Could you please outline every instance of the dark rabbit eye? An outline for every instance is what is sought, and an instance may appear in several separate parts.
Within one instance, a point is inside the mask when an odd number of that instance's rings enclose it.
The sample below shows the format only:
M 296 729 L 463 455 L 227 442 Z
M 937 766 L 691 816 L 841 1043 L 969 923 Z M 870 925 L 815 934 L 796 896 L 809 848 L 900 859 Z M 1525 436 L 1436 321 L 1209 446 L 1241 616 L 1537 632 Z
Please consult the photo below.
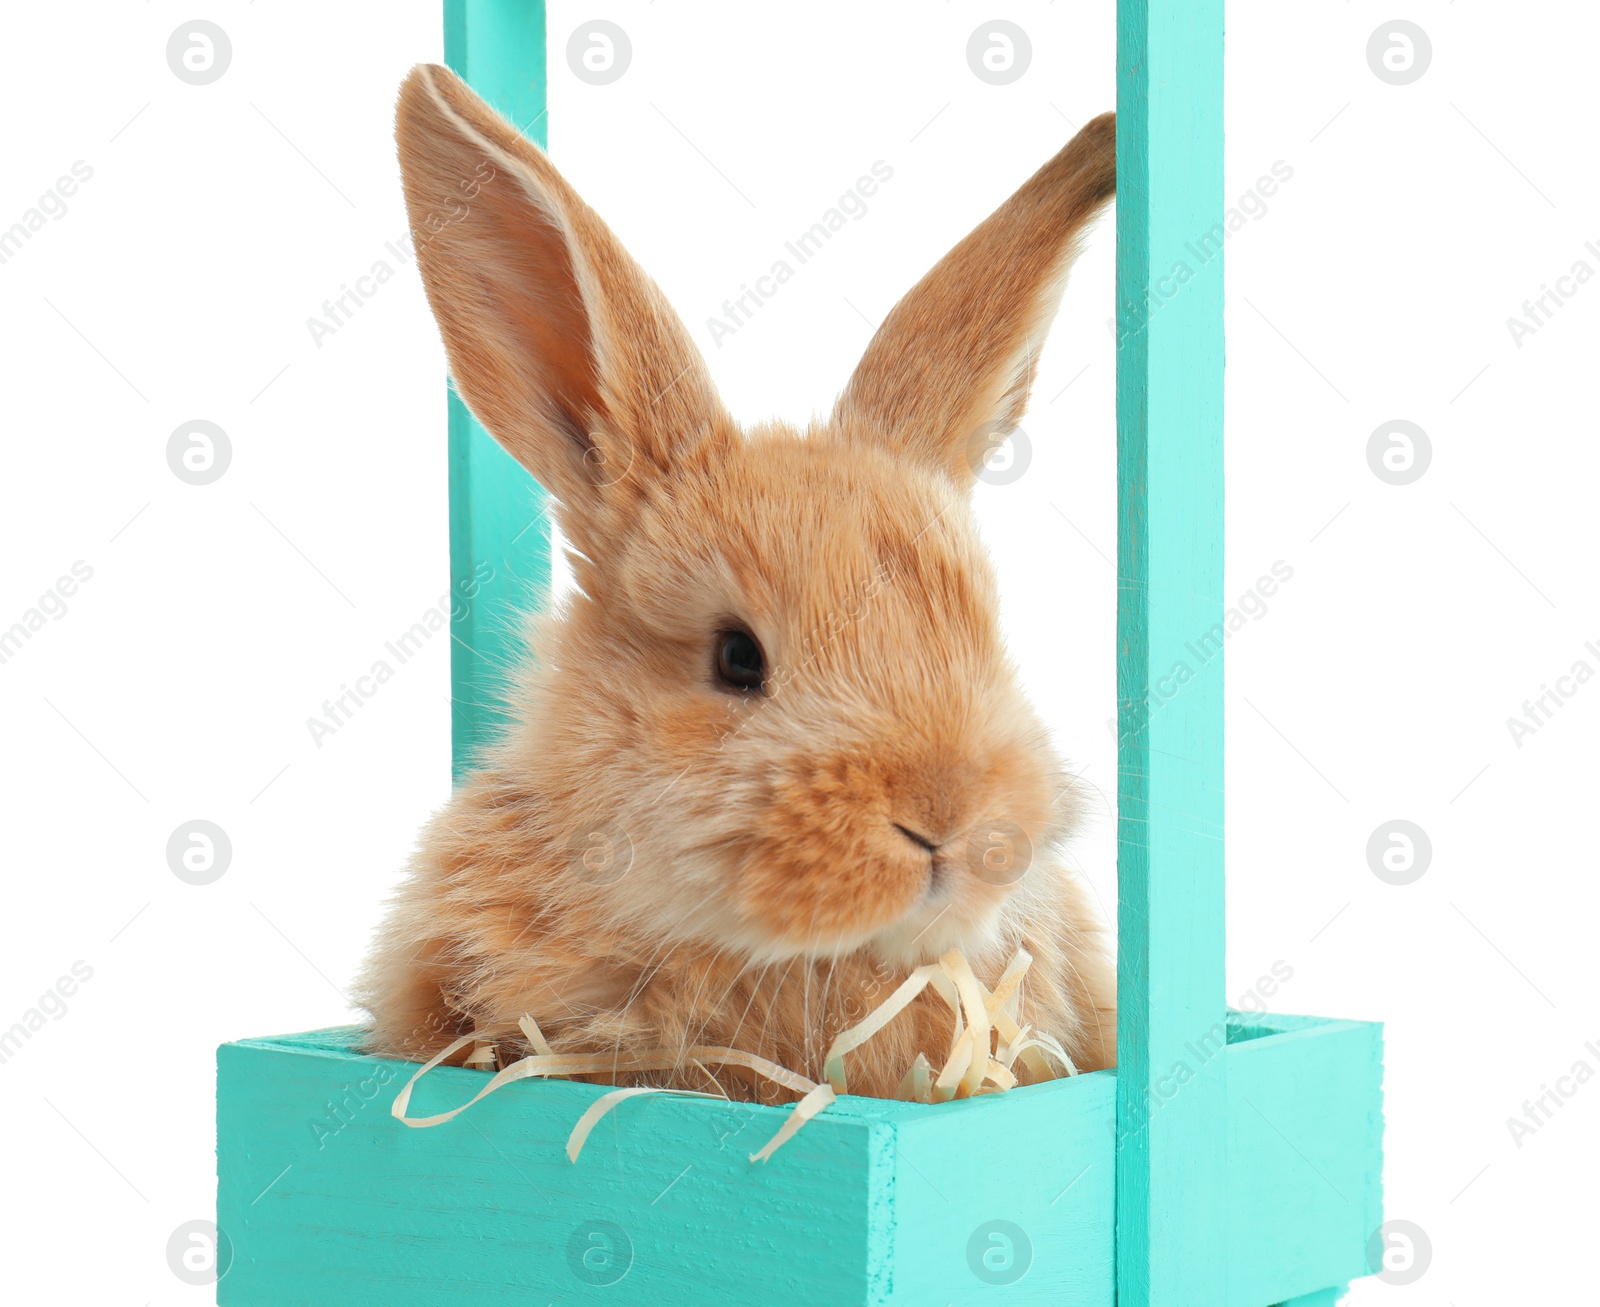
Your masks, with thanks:
M 720 680 L 728 686 L 742 690 L 761 690 L 765 676 L 764 660 L 761 649 L 752 636 L 743 631 L 728 631 L 718 637 L 717 672 Z

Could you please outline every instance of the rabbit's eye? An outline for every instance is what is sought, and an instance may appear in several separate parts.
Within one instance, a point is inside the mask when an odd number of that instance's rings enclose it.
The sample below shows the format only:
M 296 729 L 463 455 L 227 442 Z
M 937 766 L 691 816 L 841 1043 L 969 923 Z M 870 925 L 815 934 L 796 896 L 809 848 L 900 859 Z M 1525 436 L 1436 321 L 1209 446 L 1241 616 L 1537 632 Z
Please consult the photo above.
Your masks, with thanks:
M 719 637 L 717 656 L 717 673 L 723 683 L 739 690 L 760 690 L 763 686 L 765 672 L 762 651 L 754 638 L 744 631 L 729 631 Z

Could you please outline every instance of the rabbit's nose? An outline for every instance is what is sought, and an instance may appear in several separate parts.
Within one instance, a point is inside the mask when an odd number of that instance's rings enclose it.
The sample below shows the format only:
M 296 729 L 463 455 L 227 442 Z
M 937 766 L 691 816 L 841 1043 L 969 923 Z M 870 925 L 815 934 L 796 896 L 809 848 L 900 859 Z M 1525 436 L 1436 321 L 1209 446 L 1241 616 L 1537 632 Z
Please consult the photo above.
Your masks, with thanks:
M 907 837 L 930 851 L 936 850 L 958 835 L 968 815 L 970 781 L 959 767 L 925 763 L 910 771 L 894 789 L 893 822 Z
M 895 827 L 909 840 L 931 854 L 936 853 L 940 847 L 938 843 L 910 828 L 899 823 L 894 823 Z

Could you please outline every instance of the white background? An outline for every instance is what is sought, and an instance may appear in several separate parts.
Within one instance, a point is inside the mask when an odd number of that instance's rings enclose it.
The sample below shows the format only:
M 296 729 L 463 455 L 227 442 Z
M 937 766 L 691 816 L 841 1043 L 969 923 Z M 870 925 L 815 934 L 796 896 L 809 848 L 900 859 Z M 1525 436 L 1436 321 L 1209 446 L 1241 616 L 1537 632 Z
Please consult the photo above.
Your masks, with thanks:
M 151 4 L 8 7 L 0 231 L 82 159 L 94 174 L 0 270 L 5 448 L 0 487 L 0 630 L 18 620 L 80 559 L 94 574 L 0 671 L 5 904 L 0 952 L 0 1029 L 81 960 L 94 974 L 0 1071 L 6 1166 L 7 1297 L 47 1303 L 194 1303 L 165 1264 L 168 1234 L 213 1209 L 213 1047 L 226 1039 L 342 1023 L 348 982 L 420 824 L 448 793 L 448 655 L 437 640 L 319 749 L 305 724 L 447 589 L 443 358 L 410 265 L 318 349 L 305 323 L 406 230 L 390 137 L 394 88 L 410 63 L 442 55 L 435 5 Z M 1506 1122 L 1581 1061 L 1600 1072 L 1593 808 L 1598 682 L 1518 747 L 1505 722 L 1600 642 L 1592 510 L 1597 468 L 1593 384 L 1600 286 L 1589 282 L 1519 348 L 1505 322 L 1581 258 L 1600 272 L 1592 65 L 1600 29 L 1592 9 L 1413 2 L 1402 11 L 1432 37 L 1432 65 L 1407 87 L 1379 80 L 1364 53 L 1389 4 L 1229 5 L 1227 194 L 1238 198 L 1280 159 L 1294 175 L 1228 244 L 1228 599 L 1282 559 L 1294 577 L 1228 646 L 1229 997 L 1242 1002 L 1275 964 L 1292 971 L 1273 1008 L 1387 1021 L 1387 1212 L 1428 1232 L 1433 1265 L 1410 1287 L 1362 1282 L 1349 1301 L 1417 1306 L 1589 1300 L 1600 1084 L 1586 1083 L 1519 1148 Z M 1112 5 L 568 5 L 551 14 L 551 153 L 678 304 L 736 414 L 801 419 L 825 408 L 894 298 L 1095 112 L 1114 104 Z M 1086 781 L 1114 794 L 1112 237 L 1109 222 L 1094 234 L 1050 342 L 1028 420 L 1033 462 L 1015 485 L 980 487 L 978 508 L 1004 580 L 1007 630 L 1030 687 Z M 867 209 L 733 338 L 713 347 L 704 323 L 879 158 L 895 170 Z M 625 27 L 634 62 L 610 87 L 579 83 L 563 57 L 573 27 L 598 15 Z M 968 34 L 998 15 L 1031 34 L 1034 62 L 1012 86 L 984 85 L 964 61 Z M 222 880 L 195 888 L 167 869 L 168 834 L 196 816 L 226 829 L 234 856 Z M 212 86 L 188 86 L 167 69 L 168 34 L 198 16 L 228 31 L 233 63 Z M 168 434 L 193 417 L 224 427 L 234 460 L 214 485 L 184 485 L 166 466 Z M 1384 884 L 1367 865 L 1368 836 L 1397 816 L 1427 830 L 1433 862 L 1413 885 Z M 1396 417 L 1422 425 L 1434 455 L 1419 481 L 1393 487 L 1368 468 L 1369 434 Z M 1115 906 L 1114 811 L 1102 801 L 1075 852 L 1108 908 Z

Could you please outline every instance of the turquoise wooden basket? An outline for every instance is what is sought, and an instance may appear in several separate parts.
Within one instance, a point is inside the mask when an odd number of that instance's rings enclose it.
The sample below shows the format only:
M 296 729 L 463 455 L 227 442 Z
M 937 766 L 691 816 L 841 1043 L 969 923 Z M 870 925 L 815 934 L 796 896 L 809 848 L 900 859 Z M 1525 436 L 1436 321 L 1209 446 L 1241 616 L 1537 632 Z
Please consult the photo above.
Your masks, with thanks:
M 766 1165 L 747 1157 L 781 1125 L 787 1109 L 661 1095 L 637 1100 L 604 1122 L 575 1165 L 563 1151 L 570 1127 L 605 1088 L 563 1081 L 513 1083 L 446 1128 L 407 1130 L 387 1109 L 414 1066 L 357 1054 L 353 1028 L 225 1044 L 218 1052 L 218 1224 L 224 1236 L 218 1302 L 229 1305 L 534 1303 L 679 1304 L 1054 1304 L 1067 1307 L 1262 1307 L 1335 1303 L 1350 1280 L 1370 1272 L 1368 1245 L 1381 1223 L 1381 1028 L 1372 1023 L 1227 1012 L 1224 999 L 1223 656 L 1196 667 L 1186 647 L 1223 621 L 1223 282 L 1220 256 L 1201 267 L 1175 296 L 1167 279 L 1186 245 L 1222 220 L 1222 0 L 1120 0 L 1118 52 L 1119 846 L 1119 1069 L 935 1106 L 846 1097 L 808 1125 Z M 453 630 L 456 770 L 494 725 L 492 671 L 510 655 L 507 612 L 549 584 L 550 542 L 540 491 L 452 397 L 449 421 L 452 573 L 457 583 L 495 577 Z M 446 60 L 491 103 L 545 144 L 545 21 L 537 0 L 447 0 Z M 412 1111 L 424 1115 L 469 1099 L 488 1073 L 443 1067 L 419 1084 Z

